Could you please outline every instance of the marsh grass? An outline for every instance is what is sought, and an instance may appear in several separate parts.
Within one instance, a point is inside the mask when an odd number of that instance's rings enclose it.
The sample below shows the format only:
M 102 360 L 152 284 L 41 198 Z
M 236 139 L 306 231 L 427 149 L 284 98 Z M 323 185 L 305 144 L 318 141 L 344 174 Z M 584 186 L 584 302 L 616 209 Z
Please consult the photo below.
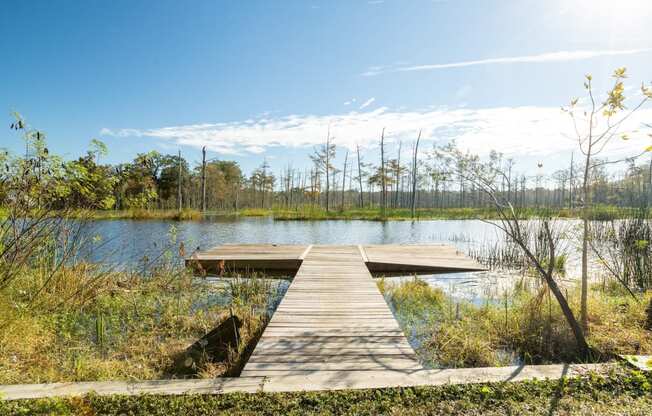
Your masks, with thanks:
M 196 209 L 171 210 L 167 209 L 96 210 L 92 211 L 78 210 L 64 213 L 68 217 L 101 220 L 119 219 L 152 220 L 175 220 L 180 221 L 187 220 L 198 221 L 210 216 L 235 217 L 271 217 L 277 220 L 365 220 L 374 221 L 397 220 L 436 220 L 497 219 L 495 210 L 488 208 L 455 207 L 447 208 L 418 208 L 413 219 L 410 208 L 387 208 L 384 215 L 378 207 L 336 209 L 328 211 L 320 207 L 308 205 L 303 205 L 293 209 L 280 206 L 269 208 L 245 208 L 238 210 L 213 211 L 204 213 Z M 519 210 L 519 215 L 524 219 L 543 217 L 572 218 L 580 218 L 581 210 L 572 210 L 564 208 L 524 208 Z M 592 208 L 589 218 L 598 222 L 630 217 L 634 213 L 634 209 L 609 206 L 597 206 Z M 0 217 L 3 211 L 0 207 Z
M 68 217 L 97 220 L 131 219 L 136 220 L 172 220 L 177 221 L 196 220 L 201 220 L 205 217 L 200 210 L 192 209 L 173 210 L 151 209 L 131 209 L 127 210 L 99 210 L 89 211 L 79 210 L 64 214 Z
M 521 284 L 500 299 L 488 299 L 480 305 L 451 298 L 436 288 L 426 288 L 426 282 L 417 283 L 413 280 L 407 280 L 397 284 L 382 282 L 379 286 L 392 306 L 404 331 L 418 336 L 418 353 L 424 362 L 440 367 L 478 367 L 512 365 L 520 363 L 537 364 L 579 361 L 580 355 L 571 332 L 560 309 L 545 286 Z M 601 285 L 595 285 L 590 292 L 589 309 L 590 313 L 588 339 L 591 346 L 596 352 L 594 360 L 607 360 L 615 354 L 652 354 L 652 334 L 647 328 L 649 318 L 647 309 L 652 299 L 652 291 L 642 295 L 639 301 L 632 299 L 628 293 L 613 286 L 607 290 Z M 570 291 L 571 306 L 577 311 L 579 294 Z
M 38 302 L 29 302 L 35 285 L 32 281 L 36 272 L 27 269 L 10 289 L 0 293 L 0 384 L 44 382 L 122 379 L 122 380 L 151 379 L 180 376 L 172 372 L 174 358 L 190 345 L 233 314 L 243 322 L 238 347 L 222 363 L 207 359 L 194 364 L 193 377 L 211 377 L 225 374 L 240 365 L 241 355 L 259 335 L 267 322 L 271 287 L 259 278 L 252 283 L 246 279 L 239 279 L 224 290 L 189 275 L 186 271 L 161 268 L 146 275 L 122 272 L 106 274 L 90 288 L 84 282 L 97 278 L 97 266 L 78 265 L 72 268 L 62 268 L 58 286 L 50 286 L 38 298 Z M 226 296 L 232 299 L 226 306 L 207 301 L 213 296 Z M 70 298 L 70 302 L 60 303 L 63 298 Z
M 328 211 L 320 207 L 306 205 L 290 209 L 282 207 L 276 207 L 267 209 L 257 208 L 239 210 L 238 215 L 245 216 L 270 216 L 277 220 L 370 220 L 374 221 L 393 220 L 422 220 L 445 219 L 453 220 L 474 219 L 498 219 L 496 212 L 493 208 L 471 208 L 467 207 L 457 208 L 420 208 L 416 210 L 416 214 L 413 219 L 410 208 L 386 208 L 384 216 L 379 208 L 350 208 L 342 210 L 335 209 Z M 521 208 L 518 215 L 523 219 L 543 217 L 572 218 L 580 218 L 581 210 L 572 210 L 564 208 Z M 589 218 L 596 221 L 607 221 L 619 218 L 625 218 L 632 215 L 634 209 L 600 205 L 592 208 Z

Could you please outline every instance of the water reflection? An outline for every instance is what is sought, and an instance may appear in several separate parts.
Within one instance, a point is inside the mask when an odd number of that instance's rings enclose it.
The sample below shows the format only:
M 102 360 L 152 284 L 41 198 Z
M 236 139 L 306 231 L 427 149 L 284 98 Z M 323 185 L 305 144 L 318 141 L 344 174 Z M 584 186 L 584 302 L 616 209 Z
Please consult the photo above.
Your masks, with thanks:
M 123 220 L 94 221 L 87 224 L 86 233 L 89 241 L 93 240 L 83 255 L 90 261 L 137 268 L 145 258 L 150 264 L 160 259 L 180 262 L 179 244 L 183 242 L 185 255 L 197 249 L 205 249 L 225 243 L 329 244 L 399 244 L 442 243 L 454 245 L 463 252 L 468 252 L 470 248 L 505 241 L 498 229 L 492 225 L 482 221 L 470 220 L 392 221 L 385 222 L 352 220 L 348 221 L 276 221 L 268 217 L 254 218 L 236 218 L 215 217 L 202 221 L 190 221 L 182 222 L 153 220 L 149 221 Z M 476 272 L 419 276 L 431 285 L 440 287 L 453 296 L 480 303 L 483 299 L 499 297 L 520 277 L 501 272 Z M 575 251 L 571 250 L 567 263 L 567 274 L 574 276 L 579 268 L 579 257 Z M 394 276 L 394 281 L 402 278 Z

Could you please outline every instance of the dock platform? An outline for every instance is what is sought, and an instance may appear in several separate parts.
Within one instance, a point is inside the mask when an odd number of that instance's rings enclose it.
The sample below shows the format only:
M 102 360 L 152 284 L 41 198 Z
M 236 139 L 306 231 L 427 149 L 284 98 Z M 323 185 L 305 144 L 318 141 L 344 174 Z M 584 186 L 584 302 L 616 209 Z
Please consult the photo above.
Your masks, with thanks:
M 355 378 L 365 374 L 382 372 L 407 374 L 423 369 L 372 277 L 371 271 L 388 272 L 442 272 L 483 270 L 482 266 L 451 247 L 443 245 L 314 245 L 299 246 L 267 244 L 269 245 L 225 245 L 203 252 L 196 253 L 187 260 L 190 264 L 199 263 L 204 270 L 237 269 L 295 270 L 296 274 L 288 290 L 267 326 L 242 372 L 242 377 L 297 376 L 340 377 L 345 374 Z

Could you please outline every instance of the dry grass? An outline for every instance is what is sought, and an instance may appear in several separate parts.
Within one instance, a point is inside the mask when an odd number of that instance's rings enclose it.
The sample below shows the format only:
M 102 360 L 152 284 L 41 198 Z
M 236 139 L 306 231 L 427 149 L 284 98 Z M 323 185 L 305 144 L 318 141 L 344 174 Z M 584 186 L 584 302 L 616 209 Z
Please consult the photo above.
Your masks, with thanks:
M 260 332 L 267 321 L 266 308 L 270 292 L 260 293 L 243 298 L 240 293 L 255 290 L 269 291 L 272 287 L 258 284 L 255 288 L 241 289 L 251 283 L 237 282 L 231 288 L 221 289 L 193 278 L 184 271 L 162 270 L 148 276 L 137 276 L 120 273 L 103 274 L 91 266 L 62 269 L 58 274 L 56 285 L 51 285 L 32 302 L 28 301 L 38 285 L 32 284 L 39 274 L 33 270 L 26 270 L 11 288 L 0 293 L 0 384 L 43 382 L 124 379 L 152 379 L 174 376 L 174 360 L 186 348 L 230 316 L 229 305 L 243 323 L 238 347 L 224 363 L 207 360 L 197 364 L 194 376 L 212 377 L 222 375 L 237 365 L 241 354 Z M 238 291 L 232 304 L 221 306 L 210 300 L 219 297 L 229 297 L 234 289 Z M 92 279 L 98 280 L 88 288 L 86 283 Z M 71 298 L 71 294 L 79 293 L 79 297 Z M 87 291 L 79 291 L 79 287 L 85 287 Z M 62 304 L 60 299 L 71 299 Z
M 170 210 L 158 209 L 132 209 L 128 210 L 102 210 L 86 211 L 80 210 L 67 215 L 72 217 L 98 220 L 121 219 L 148 220 L 174 220 L 178 221 L 189 220 L 200 220 L 204 218 L 202 211 L 195 209 Z
M 442 295 L 433 298 L 431 292 L 439 289 L 424 289 L 422 284 L 407 281 L 397 285 L 389 285 L 383 281 L 381 288 L 388 296 L 406 333 L 417 333 L 421 344 L 419 352 L 425 361 L 444 367 L 474 367 L 507 365 L 521 362 L 534 364 L 577 361 L 579 356 L 572 333 L 554 299 L 545 288 L 526 290 L 520 287 L 504 299 L 489 301 L 481 306 L 456 301 Z M 652 333 L 647 327 L 648 314 L 645 309 L 652 300 L 652 292 L 641 294 L 638 302 L 621 291 L 605 290 L 595 286 L 590 292 L 589 302 L 590 324 L 588 339 L 590 346 L 597 351 L 596 360 L 604 360 L 616 354 L 652 354 Z M 572 291 L 570 295 L 571 306 L 575 311 L 579 310 L 579 292 Z M 429 314 L 415 320 L 415 309 Z

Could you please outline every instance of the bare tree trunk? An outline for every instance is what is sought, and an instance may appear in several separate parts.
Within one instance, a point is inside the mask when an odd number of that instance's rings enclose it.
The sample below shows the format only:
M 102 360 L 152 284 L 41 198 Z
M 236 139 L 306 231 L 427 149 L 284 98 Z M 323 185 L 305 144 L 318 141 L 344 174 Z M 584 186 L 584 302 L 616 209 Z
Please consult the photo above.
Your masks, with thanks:
M 202 212 L 206 212 L 206 146 L 202 147 L 202 159 L 201 182 L 201 189 L 202 199 L 201 208 Z
M 418 176 L 417 171 L 417 162 L 418 148 L 421 135 L 421 130 L 420 130 L 415 144 L 414 149 L 412 164 L 412 184 L 411 207 L 411 217 L 415 219 L 416 203 L 417 179 Z
M 652 202 L 652 157 L 650 160 L 648 174 L 647 189 L 648 187 L 647 192 L 646 207 L 649 207 Z
M 356 144 L 357 158 L 358 171 L 359 193 L 359 200 L 360 208 L 364 208 L 364 196 L 362 178 L 363 174 L 361 169 L 361 165 L 360 152 L 359 145 Z
M 342 185 L 341 206 L 340 210 L 342 211 L 344 210 L 345 194 L 346 177 L 346 173 L 348 157 L 348 149 L 345 155 L 345 157 L 343 171 Z
M 385 129 L 383 128 L 381 135 L 380 147 L 381 149 L 381 184 L 382 188 L 381 193 L 381 216 L 385 218 L 386 210 L 386 179 L 385 170 L 384 147 L 384 133 Z
M 544 220 L 544 227 L 550 251 L 547 270 L 542 267 L 541 263 L 529 250 L 522 241 L 517 240 L 517 242 L 534 264 L 540 275 L 542 275 L 546 281 L 546 283 L 554 295 L 559 304 L 567 322 L 571 328 L 580 351 L 585 358 L 589 357 L 590 349 L 586 340 L 583 329 L 580 325 L 561 290 L 557 284 L 553 276 L 553 272 L 556 258 L 555 257 L 554 242 L 552 238 L 548 222 Z
M 589 225 L 589 213 L 591 201 L 589 176 L 590 172 L 591 148 L 593 143 L 589 142 L 588 150 L 586 156 L 583 183 L 583 196 L 584 200 L 582 220 L 583 224 L 582 247 L 581 286 L 581 319 L 582 327 L 585 331 L 588 330 L 588 253 Z
M 329 212 L 329 194 L 330 182 L 329 178 L 330 160 L 330 125 L 328 129 L 326 145 L 325 171 L 326 179 L 326 211 Z
M 402 141 L 399 141 L 397 160 L 396 171 L 395 175 L 396 179 L 395 188 L 394 203 L 394 207 L 397 208 L 399 204 L 399 191 L 401 171 L 400 164 L 402 145 Z
M 178 154 L 178 210 L 181 211 L 183 206 L 182 203 L 182 169 L 181 156 L 181 152 L 179 149 Z

